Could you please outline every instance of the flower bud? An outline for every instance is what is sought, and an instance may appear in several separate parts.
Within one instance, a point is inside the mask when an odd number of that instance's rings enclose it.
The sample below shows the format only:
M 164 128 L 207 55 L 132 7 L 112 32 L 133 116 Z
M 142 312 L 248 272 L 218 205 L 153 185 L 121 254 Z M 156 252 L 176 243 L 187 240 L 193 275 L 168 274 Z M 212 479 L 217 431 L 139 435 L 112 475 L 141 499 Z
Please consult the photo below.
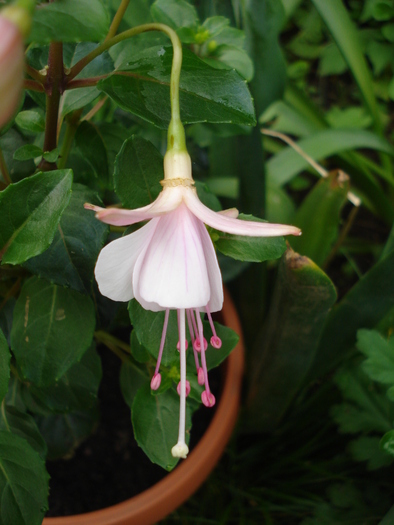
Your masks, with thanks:
M 24 75 L 24 47 L 22 35 L 17 26 L 11 21 L 0 14 L 0 117 L 0 128 L 5 125 L 17 109 L 22 94 Z

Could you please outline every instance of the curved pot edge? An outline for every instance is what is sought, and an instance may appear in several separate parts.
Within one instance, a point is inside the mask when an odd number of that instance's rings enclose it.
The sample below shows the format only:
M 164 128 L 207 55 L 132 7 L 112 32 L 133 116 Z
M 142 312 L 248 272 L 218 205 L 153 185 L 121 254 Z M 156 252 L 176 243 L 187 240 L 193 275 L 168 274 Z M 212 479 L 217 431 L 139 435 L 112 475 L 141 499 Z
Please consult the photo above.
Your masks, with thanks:
M 162 480 L 147 490 L 128 500 L 110 507 L 97 511 L 72 516 L 44 519 L 43 525 L 153 525 L 176 509 L 198 489 L 212 471 L 222 454 L 230 438 L 238 416 L 242 380 L 244 365 L 244 346 L 240 322 L 236 310 L 229 293 L 225 290 L 224 308 L 222 312 L 224 324 L 234 330 L 240 335 L 240 339 L 236 347 L 227 359 L 227 367 L 223 390 L 214 416 L 210 425 L 198 444 L 190 454 L 188 458 Z

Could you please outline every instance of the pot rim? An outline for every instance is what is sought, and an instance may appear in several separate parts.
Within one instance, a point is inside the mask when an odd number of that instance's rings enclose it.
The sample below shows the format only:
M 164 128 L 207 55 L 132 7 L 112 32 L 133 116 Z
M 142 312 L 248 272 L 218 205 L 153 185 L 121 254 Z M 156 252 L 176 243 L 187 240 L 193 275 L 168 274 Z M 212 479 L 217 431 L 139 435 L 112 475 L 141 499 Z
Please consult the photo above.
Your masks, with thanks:
M 121 503 L 96 511 L 71 516 L 48 518 L 43 519 L 43 525 L 153 525 L 168 515 L 190 497 L 202 484 L 214 468 L 222 454 L 229 440 L 235 425 L 239 411 L 241 388 L 244 366 L 244 345 L 240 321 L 233 302 L 228 292 L 224 289 L 224 306 L 222 312 L 224 324 L 238 333 L 240 338 L 238 343 L 228 358 L 223 390 L 214 416 L 208 428 L 199 442 L 186 459 L 163 479 L 145 491 Z

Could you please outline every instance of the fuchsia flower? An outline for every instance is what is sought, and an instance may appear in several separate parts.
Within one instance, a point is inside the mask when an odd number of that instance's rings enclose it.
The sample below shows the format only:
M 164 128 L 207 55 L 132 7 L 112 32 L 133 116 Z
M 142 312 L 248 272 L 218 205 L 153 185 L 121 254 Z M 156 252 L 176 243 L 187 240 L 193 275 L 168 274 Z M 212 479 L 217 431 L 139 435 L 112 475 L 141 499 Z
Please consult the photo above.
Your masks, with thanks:
M 22 93 L 24 77 L 24 47 L 22 34 L 18 26 L 5 17 L 0 15 L 0 128 L 7 123 L 17 109 Z
M 87 203 L 84 208 L 95 210 L 97 219 L 112 225 L 123 226 L 149 220 L 147 224 L 135 232 L 110 243 L 101 251 L 96 266 L 95 275 L 101 293 L 116 301 L 128 301 L 134 298 L 146 309 L 154 311 L 165 310 L 165 317 L 157 365 L 150 386 L 155 390 L 160 387 L 161 377 L 159 370 L 170 310 L 175 309 L 178 313 L 178 320 L 181 379 L 177 389 L 180 396 L 180 414 L 178 442 L 172 449 L 173 456 L 185 458 L 189 450 L 185 442 L 185 423 L 186 397 L 190 390 L 190 385 L 186 379 L 186 320 L 193 348 L 199 384 L 204 386 L 202 401 L 208 407 L 215 405 L 215 396 L 210 392 L 205 354 L 208 344 L 204 337 L 201 313 L 206 314 L 212 330 L 211 345 L 220 349 L 221 341 L 217 335 L 212 320 L 211 313 L 221 310 L 223 302 L 223 292 L 221 275 L 213 244 L 204 224 L 221 231 L 236 235 L 270 237 L 290 234 L 299 235 L 301 230 L 292 226 L 237 220 L 238 211 L 234 209 L 216 213 L 202 204 L 197 195 L 191 171 L 191 161 L 187 152 L 168 151 L 165 157 L 163 190 L 153 204 L 133 210 L 111 208 L 104 209 Z

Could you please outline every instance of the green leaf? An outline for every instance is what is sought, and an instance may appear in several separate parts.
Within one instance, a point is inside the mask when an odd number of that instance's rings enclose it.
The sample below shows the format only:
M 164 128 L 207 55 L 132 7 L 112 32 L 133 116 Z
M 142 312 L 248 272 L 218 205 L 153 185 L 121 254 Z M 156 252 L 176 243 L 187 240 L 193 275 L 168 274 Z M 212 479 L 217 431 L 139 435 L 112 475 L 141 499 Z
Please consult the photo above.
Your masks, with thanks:
M 43 3 L 36 9 L 34 13 L 31 33 L 28 38 L 28 42 L 49 43 L 52 41 L 65 42 L 78 42 L 82 41 L 97 42 L 104 39 L 109 29 L 109 16 L 106 8 L 102 0 L 59 0 L 56 2 L 47 4 Z
M 80 359 L 91 343 L 95 326 L 95 313 L 93 303 L 91 299 L 72 290 L 57 286 L 36 277 L 31 277 L 23 286 L 14 311 L 14 320 L 11 333 L 11 347 L 24 378 L 42 387 L 48 386 L 61 378 L 64 373 L 75 363 Z
M 0 403 L 6 394 L 8 389 L 8 385 L 10 377 L 10 368 L 11 354 L 8 347 L 7 341 L 1 329 L 0 330 Z
M 66 90 L 62 96 L 60 104 L 60 109 L 61 117 L 63 117 L 71 112 L 86 106 L 101 94 L 95 86 L 83 88 L 77 88 Z M 112 72 L 114 68 L 112 60 L 108 52 L 104 52 L 89 63 L 75 78 L 75 80 L 87 78 L 92 78 Z M 89 42 L 84 42 L 77 45 L 73 53 L 69 67 L 73 66 L 81 59 L 96 48 L 96 44 Z
M 28 389 L 31 395 L 35 398 L 50 411 L 62 413 L 73 411 L 82 411 L 90 408 L 96 404 L 98 391 L 102 376 L 101 360 L 93 344 L 84 354 L 79 362 L 74 364 L 56 383 L 45 388 L 38 388 L 32 384 Z
M 9 432 L 13 435 L 19 436 L 27 441 L 32 448 L 39 454 L 41 458 L 45 460 L 47 449 L 46 444 L 40 433 L 33 417 L 27 413 L 21 411 L 14 407 L 3 403 L 1 406 L 0 415 L 0 432 Z
M 155 312 L 146 310 L 134 299 L 129 302 L 128 308 L 130 319 L 140 343 L 150 352 L 153 357 L 157 358 L 159 350 L 164 321 L 165 311 Z M 179 360 L 179 354 L 176 348 L 178 341 L 178 336 L 177 315 L 175 310 L 171 310 L 170 312 L 166 338 L 163 351 L 162 362 L 164 366 L 168 366 Z
M 391 430 L 385 434 L 382 438 L 380 442 L 380 446 L 382 450 L 383 450 L 392 456 L 394 456 L 394 430 Z M 392 459 L 392 457 L 390 462 L 391 464 Z
M 246 51 L 237 47 L 229 45 L 221 45 L 215 52 L 215 57 L 221 62 L 236 70 L 242 77 L 249 81 L 253 78 L 254 70 L 253 63 L 250 58 Z
M 279 41 L 279 35 L 285 21 L 285 15 L 282 3 L 275 0 L 246 0 L 245 5 L 245 16 L 246 48 L 254 64 L 254 77 L 251 83 L 251 88 L 255 102 L 257 115 L 261 114 L 272 102 L 282 98 L 286 82 L 286 67 Z
M 96 126 L 84 120 L 80 125 L 77 130 L 75 137 L 75 142 L 77 147 L 86 161 L 87 161 L 98 178 L 106 180 L 108 179 L 108 172 L 106 148 L 102 138 Z
M 344 433 L 373 432 L 386 432 L 392 429 L 393 409 L 392 404 L 389 402 L 380 389 L 362 372 L 361 368 L 350 364 L 349 366 L 343 368 L 335 375 L 334 380 L 341 391 L 344 398 L 345 402 L 340 405 L 334 405 L 331 410 L 332 417 L 339 426 L 339 430 Z
M 393 305 L 394 275 L 392 270 L 394 262 L 394 251 L 391 251 L 386 257 L 382 259 L 370 270 L 357 283 L 331 311 L 320 341 L 318 354 L 311 373 L 311 378 L 319 377 L 336 366 L 348 353 L 355 343 L 357 331 L 361 328 L 373 328 L 389 311 Z
M 28 270 L 59 285 L 66 285 L 82 293 L 90 292 L 95 263 L 108 233 L 108 226 L 96 219 L 92 213 L 88 213 L 83 207 L 84 202 L 90 202 L 98 205 L 102 204 L 96 193 L 83 185 L 74 184 L 71 199 L 61 218 L 52 243 L 45 253 L 36 257 L 29 259 L 24 265 Z
M 163 157 L 153 145 L 152 143 L 142 138 L 133 136 L 125 141 L 115 161 L 114 180 L 114 184 L 115 190 L 121 201 L 124 207 L 133 209 L 147 205 L 154 201 L 157 197 L 162 189 L 159 182 L 164 179 L 163 162 Z
M 182 71 L 180 81 L 180 96 L 181 118 L 184 123 L 209 122 L 255 125 L 253 102 L 245 82 L 235 71 L 213 69 L 190 51 L 184 48 Z M 163 129 L 167 129 L 170 119 L 170 76 L 173 52 L 171 47 L 156 46 L 136 55 L 135 53 L 124 53 L 123 63 L 113 75 L 99 82 L 98 88 L 105 92 L 122 108 Z
M 0 497 L 1 501 L 0 514 L 0 522 L 5 525 L 41 525 L 44 515 L 48 508 L 48 488 L 49 476 L 45 469 L 45 463 L 24 439 L 8 432 L 0 432 Z
M 347 201 L 347 196 L 349 189 L 349 178 L 341 171 L 333 171 L 328 177 L 317 182 L 302 203 L 291 223 L 301 228 L 302 234 L 299 238 L 290 238 L 289 241 L 292 247 L 295 251 L 312 259 L 317 265 L 321 266 L 329 254 L 332 247 L 337 239 L 338 235 L 340 216 L 341 211 L 344 205 Z
M 146 385 L 150 385 L 150 379 L 146 367 L 137 366 L 131 359 L 122 363 L 120 374 L 120 386 L 122 394 L 127 405 L 131 408 L 136 394 L 140 388 Z
M 10 128 L 7 133 L 0 137 L 0 145 L 4 158 L 5 163 L 7 166 L 13 182 L 23 179 L 24 177 L 29 176 L 34 172 L 36 168 L 33 160 L 23 161 L 15 161 L 13 157 L 15 150 L 26 143 L 26 138 L 14 128 Z
M 47 444 L 48 449 L 47 460 L 54 460 L 62 458 L 66 459 L 72 457 L 76 448 L 87 438 L 88 438 L 97 426 L 99 418 L 99 411 L 97 405 L 94 405 L 92 409 L 83 411 L 78 411 L 62 414 L 57 414 L 46 416 L 36 416 L 37 425 Z
M 19 264 L 34 256 L 39 254 L 46 250 L 52 241 L 61 216 L 69 201 L 71 194 L 72 174 L 71 170 L 58 170 L 52 172 L 40 173 L 9 186 L 0 194 L 0 256 L 4 264 Z
M 386 385 L 394 385 L 394 338 L 385 339 L 379 332 L 372 330 L 359 330 L 357 333 L 358 342 L 357 347 L 367 358 L 362 364 L 363 371 L 372 379 Z
M 135 331 L 133 329 L 130 336 L 130 345 L 132 357 L 139 363 L 144 363 L 148 362 L 151 358 L 151 356 L 146 348 L 139 342 Z
M 366 105 L 374 119 L 376 129 L 380 131 L 381 127 L 380 117 L 377 106 L 372 79 L 368 66 L 363 54 L 357 31 L 348 11 L 340 0 L 311 0 L 329 29 L 337 45 L 349 66 L 358 85 Z
M 171 455 L 171 448 L 177 443 L 179 416 L 179 397 L 173 389 L 166 390 L 163 394 L 157 395 L 152 395 L 149 384 L 139 390 L 134 399 L 132 410 L 132 420 L 135 438 L 138 444 L 148 456 L 151 461 L 159 465 L 169 471 L 173 469 L 179 460 Z M 186 418 L 186 441 L 189 442 L 189 434 L 191 426 L 191 410 L 187 403 Z
M 41 157 L 43 153 L 42 149 L 39 147 L 33 144 L 27 144 L 23 146 L 22 146 L 15 151 L 13 158 L 16 160 L 23 161 L 36 158 L 37 157 Z
M 156 0 L 152 5 L 150 11 L 155 22 L 162 23 L 167 25 L 174 29 L 188 27 L 196 27 L 199 21 L 195 7 L 185 0 Z
M 349 443 L 349 449 L 355 461 L 367 461 L 367 470 L 375 470 L 390 465 L 393 460 L 386 452 L 379 447 L 379 437 L 361 436 L 358 439 L 354 440 Z M 388 432 L 385 436 L 389 434 Z
M 56 162 L 59 157 L 59 150 L 60 149 L 56 148 L 51 151 L 44 152 L 43 154 L 43 158 L 48 162 L 52 163 Z
M 286 249 L 286 245 L 283 237 L 249 237 L 229 234 L 215 230 L 213 230 L 213 238 L 215 247 L 224 254 L 238 260 L 252 262 L 259 262 L 271 259 L 276 259 L 280 257 Z M 267 222 L 263 220 L 250 215 L 240 214 L 238 219 L 259 222 Z
M 45 119 L 43 114 L 37 110 L 25 110 L 27 111 L 22 111 L 16 116 L 15 121 L 18 126 L 23 129 L 35 133 L 40 133 L 45 131 Z
M 394 155 L 394 149 L 392 145 L 384 139 L 369 131 L 357 129 L 327 129 L 329 130 L 317 131 L 312 135 L 299 141 L 297 144 L 306 154 L 315 160 L 321 160 L 341 152 L 361 148 L 368 148 Z M 279 153 L 269 159 L 266 164 L 267 175 L 272 184 L 281 185 L 285 184 L 302 171 L 309 167 L 309 163 L 298 153 L 290 147 L 286 147 Z
M 303 385 L 317 352 L 318 342 L 328 314 L 336 299 L 335 287 L 326 274 L 309 259 L 301 256 L 289 249 L 282 259 L 279 269 L 277 282 L 265 328 L 255 344 L 250 382 L 248 404 L 254 427 L 266 430 L 275 428 L 283 417 Z

